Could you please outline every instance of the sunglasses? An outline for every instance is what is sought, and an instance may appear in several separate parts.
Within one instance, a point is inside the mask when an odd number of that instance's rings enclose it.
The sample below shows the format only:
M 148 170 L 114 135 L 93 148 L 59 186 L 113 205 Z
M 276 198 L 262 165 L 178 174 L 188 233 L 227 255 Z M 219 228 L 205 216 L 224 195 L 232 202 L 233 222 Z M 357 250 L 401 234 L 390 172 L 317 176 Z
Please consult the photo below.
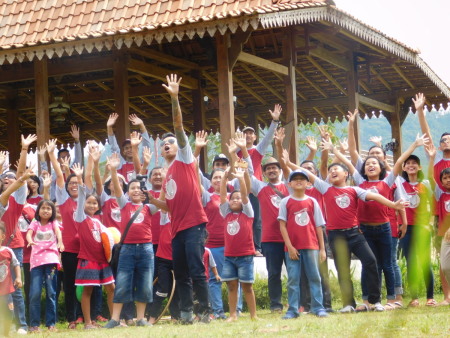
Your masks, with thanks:
M 176 140 L 172 138 L 171 138 L 169 139 L 168 139 L 160 141 L 160 145 L 161 147 L 165 145 L 167 143 L 171 144 L 175 144 Z
M 441 138 L 440 141 L 440 143 L 444 143 L 449 142 L 450 144 L 450 139 L 448 138 Z
M 7 179 L 5 178 L 12 179 L 16 179 L 16 176 L 12 174 L 7 174 L 3 176 L 3 179 Z

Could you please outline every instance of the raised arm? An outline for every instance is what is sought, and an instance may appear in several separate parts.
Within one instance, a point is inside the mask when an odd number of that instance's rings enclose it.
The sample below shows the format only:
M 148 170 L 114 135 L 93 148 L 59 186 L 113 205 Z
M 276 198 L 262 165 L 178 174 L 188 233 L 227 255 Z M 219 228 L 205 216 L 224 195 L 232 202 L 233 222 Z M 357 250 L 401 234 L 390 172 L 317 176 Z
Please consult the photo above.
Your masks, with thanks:
M 101 175 L 100 173 L 99 162 L 101 155 L 98 145 L 94 145 L 93 147 L 89 149 L 89 157 L 92 158 L 93 162 L 94 179 L 96 183 L 95 187 L 96 189 L 96 194 L 100 196 L 103 191 L 103 187 Z M 87 181 L 85 184 L 87 185 Z
M 152 152 L 151 152 L 149 147 L 145 147 L 144 145 L 142 155 L 143 153 L 143 163 L 141 167 L 141 169 L 139 173 L 141 175 L 146 175 L 147 173 L 147 168 L 148 168 L 152 158 Z
M 43 175 L 43 198 L 46 200 L 50 200 L 50 188 L 52 180 L 52 179 L 51 175 L 47 173 L 44 177 Z
M 88 189 L 92 191 L 93 189 L 92 175 L 93 171 L 94 163 L 92 156 L 90 155 L 91 151 L 91 147 L 92 149 L 95 145 L 94 146 L 94 141 L 88 141 L 88 146 L 89 152 L 88 159 L 86 167 L 85 176 L 85 184 Z
M 178 78 L 176 74 L 166 75 L 167 85 L 163 83 L 163 87 L 167 90 L 171 98 L 172 108 L 172 114 L 174 129 L 178 145 L 182 149 L 187 145 L 186 138 L 183 127 L 183 121 L 181 109 L 179 102 L 178 96 L 179 92 L 179 87 L 182 77 Z
M 326 149 L 335 155 L 344 165 L 348 167 L 349 171 L 349 172 L 352 176 L 354 174 L 356 170 L 351 161 L 348 160 L 331 142 L 332 141 L 323 141 L 321 145 L 321 148 Z
M 80 142 L 80 130 L 76 125 L 72 125 L 71 127 L 71 131 L 70 133 L 74 140 L 74 163 L 82 164 L 83 154 L 82 155 L 82 150 Z
M 277 155 L 281 168 L 282 169 L 284 178 L 287 179 L 291 170 L 288 166 L 288 165 L 283 155 L 283 148 L 282 144 L 285 137 L 285 129 L 283 128 L 278 128 L 274 135 L 275 145 Z
M 311 136 L 307 136 L 306 138 L 307 138 L 306 146 L 309 150 L 309 154 L 307 156 L 305 160 L 309 161 L 313 161 L 315 156 L 317 152 L 317 143 L 315 138 Z
M 424 146 L 425 150 L 425 151 L 429 158 L 428 171 L 428 178 L 430 183 L 431 189 L 434 192 L 436 184 L 434 176 L 434 164 L 436 153 L 436 148 L 432 142 L 430 142 Z
M 122 197 L 123 193 L 122 187 L 119 181 L 117 174 L 117 169 L 120 164 L 120 158 L 118 153 L 114 153 L 108 158 L 107 163 L 110 167 L 111 177 L 111 181 L 114 187 L 114 194 L 116 198 L 118 198 Z
M 107 127 L 108 141 L 111 147 L 111 151 L 120 153 L 120 149 L 118 145 L 117 140 L 114 133 L 113 127 L 115 124 L 119 116 L 117 113 L 111 113 L 109 117 L 107 123 Z
M 415 98 L 412 98 L 415 107 L 422 133 L 427 135 L 426 136 L 429 138 L 430 142 L 433 142 L 431 132 L 427 121 L 425 115 L 424 111 L 424 107 L 426 100 L 426 98 L 423 93 L 419 93 L 415 95 Z
M 230 172 L 230 168 L 227 168 L 225 171 L 223 176 L 221 180 L 220 189 L 220 204 L 223 204 L 227 202 L 227 188 L 228 176 Z
M 37 136 L 33 134 L 29 135 L 25 138 L 22 134 L 21 137 L 21 144 L 22 146 L 19 160 L 17 170 L 17 177 L 20 177 L 25 172 L 26 166 L 27 156 L 28 150 L 30 145 L 37 140 Z
M 280 104 L 276 104 L 273 111 L 269 109 L 269 112 L 272 118 L 272 121 L 266 134 L 263 139 L 259 142 L 256 148 L 259 153 L 263 155 L 265 154 L 269 145 L 272 141 L 275 131 L 279 125 L 281 112 L 282 112 L 282 108 Z
M 429 142 L 429 140 L 424 133 L 421 137 L 418 133 L 416 139 L 408 148 L 405 152 L 403 152 L 396 162 L 393 169 L 393 174 L 396 176 L 400 174 L 401 174 L 403 164 L 406 160 L 414 151 L 417 147 L 422 146 L 427 143 Z
M 134 170 L 136 174 L 140 173 L 141 169 L 141 164 L 139 156 L 139 148 L 138 150 L 139 145 L 142 141 L 142 137 L 141 136 L 138 132 L 134 131 L 130 134 L 130 140 L 132 148 L 132 161 L 133 159 Z
M 193 154 L 194 158 L 198 158 L 200 155 L 202 149 L 206 146 L 209 141 L 210 140 L 207 140 L 208 133 L 206 131 L 202 130 L 203 131 L 196 132 L 195 145 L 194 153 Z
M 358 160 L 359 156 L 357 149 L 355 136 L 354 132 L 354 128 L 355 122 L 358 117 L 359 113 L 358 109 L 355 109 L 353 113 L 349 111 L 347 116 L 348 120 L 348 144 L 351 161 L 352 163 L 356 164 Z
M 244 176 L 246 169 L 241 168 L 237 168 L 235 172 L 232 175 L 239 180 L 241 197 L 242 201 L 243 204 L 247 204 L 249 201 L 249 191 L 246 184 Z
M 323 178 L 327 176 L 328 172 L 328 164 L 329 154 L 328 150 L 321 149 L 321 157 L 319 169 L 320 175 Z M 326 125 L 322 126 L 318 126 L 319 131 L 321 136 L 321 141 L 328 140 L 326 141 L 330 140 L 330 136 Z
M 1 205 L 5 207 L 8 203 L 9 198 L 11 195 L 13 193 L 23 186 L 30 177 L 34 175 L 34 173 L 31 168 L 29 168 L 18 179 L 8 186 L 6 190 L 0 195 L 0 201 Z
M 50 139 L 46 145 L 49 158 L 53 167 L 53 169 L 56 175 L 56 183 L 59 188 L 64 188 L 64 179 L 61 167 L 55 155 L 56 143 L 57 139 L 52 139 L 51 141 Z

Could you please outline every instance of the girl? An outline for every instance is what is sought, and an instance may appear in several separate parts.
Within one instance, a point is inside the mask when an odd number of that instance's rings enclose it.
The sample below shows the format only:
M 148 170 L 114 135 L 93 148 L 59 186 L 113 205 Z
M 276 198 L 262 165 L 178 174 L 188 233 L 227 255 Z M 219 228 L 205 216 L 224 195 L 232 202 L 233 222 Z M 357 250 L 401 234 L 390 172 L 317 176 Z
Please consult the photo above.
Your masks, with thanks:
M 109 265 L 105 255 L 101 239 L 101 235 L 106 229 L 95 216 L 100 210 L 100 205 L 99 198 L 95 195 L 86 195 L 86 189 L 83 185 L 82 174 L 83 176 L 83 168 L 76 164 L 72 168 L 77 179 L 78 185 L 78 202 L 75 217 L 75 221 L 78 228 L 78 234 L 80 238 L 80 250 L 78 256 L 78 263 L 76 275 L 75 285 L 84 285 L 81 303 L 82 310 L 85 323 L 84 329 L 93 329 L 99 327 L 95 322 L 91 321 L 90 310 L 90 301 L 92 292 L 94 286 L 104 285 L 107 293 L 107 300 L 109 309 L 112 314 L 112 302 L 114 290 L 114 280 L 111 267 Z
M 230 313 L 230 318 L 226 321 L 237 321 L 237 315 L 236 310 L 238 291 L 238 284 L 240 281 L 249 310 L 251 319 L 257 319 L 256 312 L 256 305 L 254 293 L 252 286 L 254 281 L 253 270 L 253 259 L 255 252 L 252 228 L 254 214 L 248 196 L 246 183 L 244 179 L 244 170 L 238 169 L 234 175 L 239 181 L 241 190 L 235 190 L 230 194 L 229 201 L 227 198 L 227 179 L 230 169 L 228 168 L 225 172 L 222 178 L 220 190 L 220 211 L 226 222 L 225 241 L 225 259 L 222 274 L 222 280 L 227 282 Z M 249 175 L 245 169 L 245 175 Z
M 39 194 L 41 183 L 40 178 L 34 175 L 27 180 L 28 192 L 27 201 L 29 204 L 36 205 L 43 199 L 42 195 Z
M 43 283 L 45 284 L 46 294 L 46 326 L 49 331 L 56 331 L 55 325 L 56 321 L 56 298 L 57 272 L 60 264 L 58 248 L 63 253 L 64 247 L 58 222 L 55 220 L 56 214 L 55 204 L 48 200 L 42 200 L 38 205 L 36 210 L 35 219 L 31 223 L 27 232 L 26 238 L 28 242 L 28 247 L 32 246 L 30 260 L 30 277 L 31 281 L 30 290 L 30 325 L 29 332 L 39 332 L 40 318 L 41 292 Z

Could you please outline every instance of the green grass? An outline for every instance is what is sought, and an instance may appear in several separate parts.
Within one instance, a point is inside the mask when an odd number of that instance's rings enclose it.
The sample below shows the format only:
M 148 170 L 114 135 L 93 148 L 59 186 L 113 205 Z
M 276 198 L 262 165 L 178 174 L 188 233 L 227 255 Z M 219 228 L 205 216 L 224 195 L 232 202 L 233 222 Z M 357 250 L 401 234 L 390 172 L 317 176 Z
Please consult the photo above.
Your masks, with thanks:
M 189 326 L 178 325 L 163 321 L 150 328 L 131 327 L 127 328 L 118 328 L 110 330 L 102 329 L 84 331 L 81 324 L 75 331 L 65 329 L 67 325 L 62 323 L 58 324 L 58 337 L 189 337 L 240 337 L 255 336 L 262 337 L 266 336 L 303 337 L 348 337 L 356 336 L 360 337 L 383 336 L 389 337 L 398 335 L 415 337 L 422 336 L 450 336 L 449 307 L 442 307 L 430 308 L 423 306 L 416 308 L 407 308 L 381 313 L 333 314 L 326 318 L 320 318 L 310 315 L 302 315 L 299 319 L 289 320 L 282 320 L 280 315 L 271 314 L 268 310 L 258 310 L 259 321 L 251 321 L 246 312 L 234 323 L 226 323 L 222 321 L 214 321 L 209 324 L 196 324 Z M 48 337 L 48 333 L 44 332 L 36 336 Z M 421 299 L 423 305 L 426 299 Z

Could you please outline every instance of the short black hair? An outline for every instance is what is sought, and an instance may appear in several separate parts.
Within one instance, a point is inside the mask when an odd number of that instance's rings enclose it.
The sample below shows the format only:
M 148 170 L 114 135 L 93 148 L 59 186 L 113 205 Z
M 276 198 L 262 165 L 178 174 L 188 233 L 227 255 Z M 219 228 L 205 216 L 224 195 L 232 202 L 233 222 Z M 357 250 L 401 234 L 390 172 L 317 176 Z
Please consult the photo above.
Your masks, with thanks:
M 156 166 L 154 167 L 153 167 L 149 173 L 148 179 L 149 178 L 151 177 L 154 170 L 164 169 L 160 166 Z
M 446 136 L 450 135 L 450 132 L 445 132 L 441 135 L 441 139 L 445 136 Z
M 242 192 L 238 189 L 234 190 L 232 191 L 234 192 L 231 192 L 228 198 L 228 200 L 232 200 L 231 199 L 233 195 L 233 194 L 237 193 L 241 193 Z
M 450 167 L 443 169 L 440 174 L 440 181 L 442 184 L 442 179 L 444 175 L 450 175 Z
M 68 187 L 70 180 L 74 177 L 75 177 L 77 176 L 73 173 L 71 173 L 67 178 L 65 184 L 65 188 L 70 197 L 72 197 L 69 192 Z
M 210 177 L 212 180 L 213 175 L 214 177 L 215 172 L 220 171 L 220 172 L 224 172 L 225 170 L 221 168 L 216 168 L 212 170 Z
M 333 163 L 329 165 L 327 169 L 329 171 L 332 167 L 337 166 L 341 167 L 345 172 L 349 172 L 349 170 L 344 164 L 340 163 Z
M 84 200 L 86 200 L 90 197 L 94 197 L 96 200 L 98 204 L 98 208 L 100 208 L 93 214 L 96 215 L 101 214 L 102 210 L 100 198 L 97 194 L 93 193 L 86 195 L 86 199 Z
M 313 161 L 309 160 L 305 160 L 301 162 L 300 166 L 301 166 L 306 163 L 310 163 L 312 164 L 316 174 L 318 171 L 318 169 L 316 165 Z
M 50 206 L 52 210 L 52 214 L 50 218 L 49 219 L 50 222 L 52 222 L 55 220 L 56 216 L 56 207 L 54 203 L 52 201 L 43 199 L 38 203 L 35 214 L 35 219 L 40 222 L 41 220 L 41 216 L 40 218 L 39 212 L 42 206 L 45 204 Z
M 385 149 L 381 146 L 374 145 L 370 147 L 368 151 L 369 154 L 370 152 L 373 148 L 380 148 L 382 151 L 385 157 L 386 157 L 386 153 Z
M 379 180 L 383 179 L 386 175 L 386 169 L 384 163 L 383 163 L 375 156 L 367 156 L 363 163 L 361 168 L 360 171 L 361 176 L 366 180 L 368 180 L 368 177 L 365 172 L 365 167 L 367 160 L 371 159 L 375 159 L 379 164 L 381 170 L 379 176 L 378 180 Z
M 59 150 L 57 154 L 57 158 L 60 158 L 61 153 L 64 152 L 68 152 L 70 156 L 70 152 L 67 148 L 63 148 Z
M 174 137 L 174 138 L 176 137 L 175 134 L 174 134 L 171 132 L 166 132 L 168 133 L 164 133 L 161 137 L 161 140 L 163 140 L 169 137 Z

